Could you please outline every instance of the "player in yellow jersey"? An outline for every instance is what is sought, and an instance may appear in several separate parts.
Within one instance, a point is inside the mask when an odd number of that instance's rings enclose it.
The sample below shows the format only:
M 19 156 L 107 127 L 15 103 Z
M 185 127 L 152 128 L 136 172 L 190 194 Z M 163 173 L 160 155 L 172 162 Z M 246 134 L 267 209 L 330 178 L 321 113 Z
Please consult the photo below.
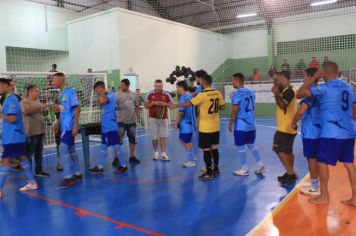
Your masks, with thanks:
M 211 87 L 212 83 L 212 77 L 209 75 L 205 75 L 201 80 L 201 86 L 203 87 L 203 91 L 196 95 L 194 98 L 187 102 L 179 104 L 175 104 L 171 105 L 171 108 L 186 107 L 193 106 L 197 106 L 199 111 L 199 147 L 203 150 L 204 154 L 204 162 L 205 162 L 207 171 L 199 177 L 202 180 L 210 180 L 219 175 L 220 175 L 219 166 L 219 153 L 218 149 L 220 133 L 220 110 L 223 110 L 225 107 L 225 103 L 221 93 Z

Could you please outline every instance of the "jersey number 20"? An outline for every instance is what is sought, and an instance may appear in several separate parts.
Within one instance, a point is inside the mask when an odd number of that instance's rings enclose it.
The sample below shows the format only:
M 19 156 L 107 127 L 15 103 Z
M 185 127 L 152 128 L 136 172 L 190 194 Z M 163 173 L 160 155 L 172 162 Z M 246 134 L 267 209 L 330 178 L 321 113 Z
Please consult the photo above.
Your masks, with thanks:
M 208 112 L 208 114 L 211 114 L 218 113 L 219 109 L 219 98 L 215 98 L 217 99 L 210 99 L 210 104 L 211 102 Z

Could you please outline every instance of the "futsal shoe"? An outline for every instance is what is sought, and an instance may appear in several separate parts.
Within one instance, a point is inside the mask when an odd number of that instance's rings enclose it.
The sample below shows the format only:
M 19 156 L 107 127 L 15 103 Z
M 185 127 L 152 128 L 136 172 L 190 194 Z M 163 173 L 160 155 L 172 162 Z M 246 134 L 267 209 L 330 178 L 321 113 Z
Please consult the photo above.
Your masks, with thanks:
M 234 171 L 234 175 L 239 176 L 248 176 L 249 175 L 249 171 L 245 169 L 242 169 Z
M 115 173 L 113 174 L 118 175 L 127 171 L 128 169 L 128 167 L 126 166 L 121 166 L 116 170 L 113 172 Z
M 136 164 L 140 164 L 140 160 L 138 159 L 134 156 L 132 157 L 130 157 L 129 162 L 132 163 Z
M 196 162 L 194 161 L 187 161 L 182 164 L 183 166 L 183 167 L 187 168 L 196 167 Z
M 58 172 L 62 172 L 63 171 L 63 167 L 59 162 L 56 167 L 56 169 Z
M 153 156 L 153 160 L 155 161 L 159 160 L 159 156 L 158 152 L 155 152 Z
M 277 177 L 278 181 L 280 181 L 280 182 L 285 179 L 288 175 L 286 172 L 284 175 L 280 176 Z
M 65 179 L 63 180 L 58 187 L 58 188 L 63 189 L 68 188 L 76 183 L 76 181 L 75 177 L 71 177 L 73 178 Z
M 261 173 L 265 172 L 266 169 L 265 166 L 261 166 L 259 167 L 255 170 L 255 174 L 263 174 Z
M 29 183 L 24 186 L 25 187 L 20 188 L 20 192 L 21 191 L 37 190 L 38 188 L 38 187 L 37 183 Z
M 50 174 L 43 171 L 38 171 L 40 172 L 35 172 L 35 176 L 38 177 L 46 178 L 50 177 Z
M 103 168 L 101 169 L 97 166 L 93 167 L 95 168 L 90 169 L 90 172 L 94 174 L 103 174 L 104 172 Z
M 315 190 L 314 188 L 302 188 L 300 191 L 302 194 L 309 195 L 317 196 L 321 194 L 319 190 Z
M 297 176 L 294 174 L 292 175 L 287 175 L 287 177 L 279 182 L 283 185 L 288 185 L 295 184 L 297 180 Z
M 213 175 L 216 176 L 220 176 L 220 171 L 218 167 L 213 167 Z
M 162 153 L 161 158 L 162 161 L 170 161 L 170 159 L 167 155 L 166 153 Z
M 203 180 L 213 180 L 214 179 L 214 175 L 211 173 L 204 173 L 198 177 L 200 178 L 198 179 Z
M 118 158 L 114 158 L 113 162 L 112 163 L 112 167 L 116 169 L 119 167 L 119 159 Z
M 83 177 L 83 175 L 81 174 L 77 174 L 79 175 L 74 175 L 74 179 L 78 181 L 82 181 Z

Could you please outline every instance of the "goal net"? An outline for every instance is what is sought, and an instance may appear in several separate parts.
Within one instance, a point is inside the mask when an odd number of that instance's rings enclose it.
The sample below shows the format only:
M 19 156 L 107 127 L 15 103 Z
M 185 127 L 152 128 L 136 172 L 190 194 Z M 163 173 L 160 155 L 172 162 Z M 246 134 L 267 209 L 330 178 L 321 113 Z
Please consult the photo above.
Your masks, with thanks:
M 54 73 L 48 72 L 0 72 L 1 77 L 11 78 L 14 82 L 15 93 L 21 96 L 26 96 L 26 87 L 31 84 L 38 86 L 41 93 L 39 100 L 44 103 L 49 105 L 49 109 L 44 111 L 46 132 L 45 135 L 45 145 L 47 146 L 55 144 L 54 126 L 57 119 L 56 116 L 53 105 L 59 94 L 59 90 L 52 87 L 51 80 Z M 105 73 L 98 73 L 76 74 L 66 74 L 66 84 L 74 88 L 77 93 L 81 110 L 79 123 L 83 125 L 87 124 L 100 123 L 100 109 L 98 105 L 96 96 L 93 89 L 95 82 L 100 81 L 107 83 L 107 78 Z

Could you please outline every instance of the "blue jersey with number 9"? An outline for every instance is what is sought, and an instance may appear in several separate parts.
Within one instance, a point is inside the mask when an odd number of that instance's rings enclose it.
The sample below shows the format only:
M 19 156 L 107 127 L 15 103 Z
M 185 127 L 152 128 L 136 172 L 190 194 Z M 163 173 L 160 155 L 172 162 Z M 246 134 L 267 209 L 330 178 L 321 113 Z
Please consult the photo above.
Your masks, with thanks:
M 235 130 L 242 131 L 252 131 L 256 130 L 255 123 L 255 95 L 253 91 L 249 89 L 245 88 L 241 88 L 235 92 L 234 93 L 231 99 L 232 106 L 237 105 L 239 106 L 238 112 L 238 116 L 235 122 Z
M 356 100 L 354 93 L 351 86 L 344 81 L 338 79 L 334 79 L 319 86 L 310 88 L 312 95 L 318 99 L 320 107 L 320 123 L 322 128 L 321 131 L 321 138 L 347 139 L 351 139 L 355 137 L 353 119 L 353 111 L 352 107 Z

